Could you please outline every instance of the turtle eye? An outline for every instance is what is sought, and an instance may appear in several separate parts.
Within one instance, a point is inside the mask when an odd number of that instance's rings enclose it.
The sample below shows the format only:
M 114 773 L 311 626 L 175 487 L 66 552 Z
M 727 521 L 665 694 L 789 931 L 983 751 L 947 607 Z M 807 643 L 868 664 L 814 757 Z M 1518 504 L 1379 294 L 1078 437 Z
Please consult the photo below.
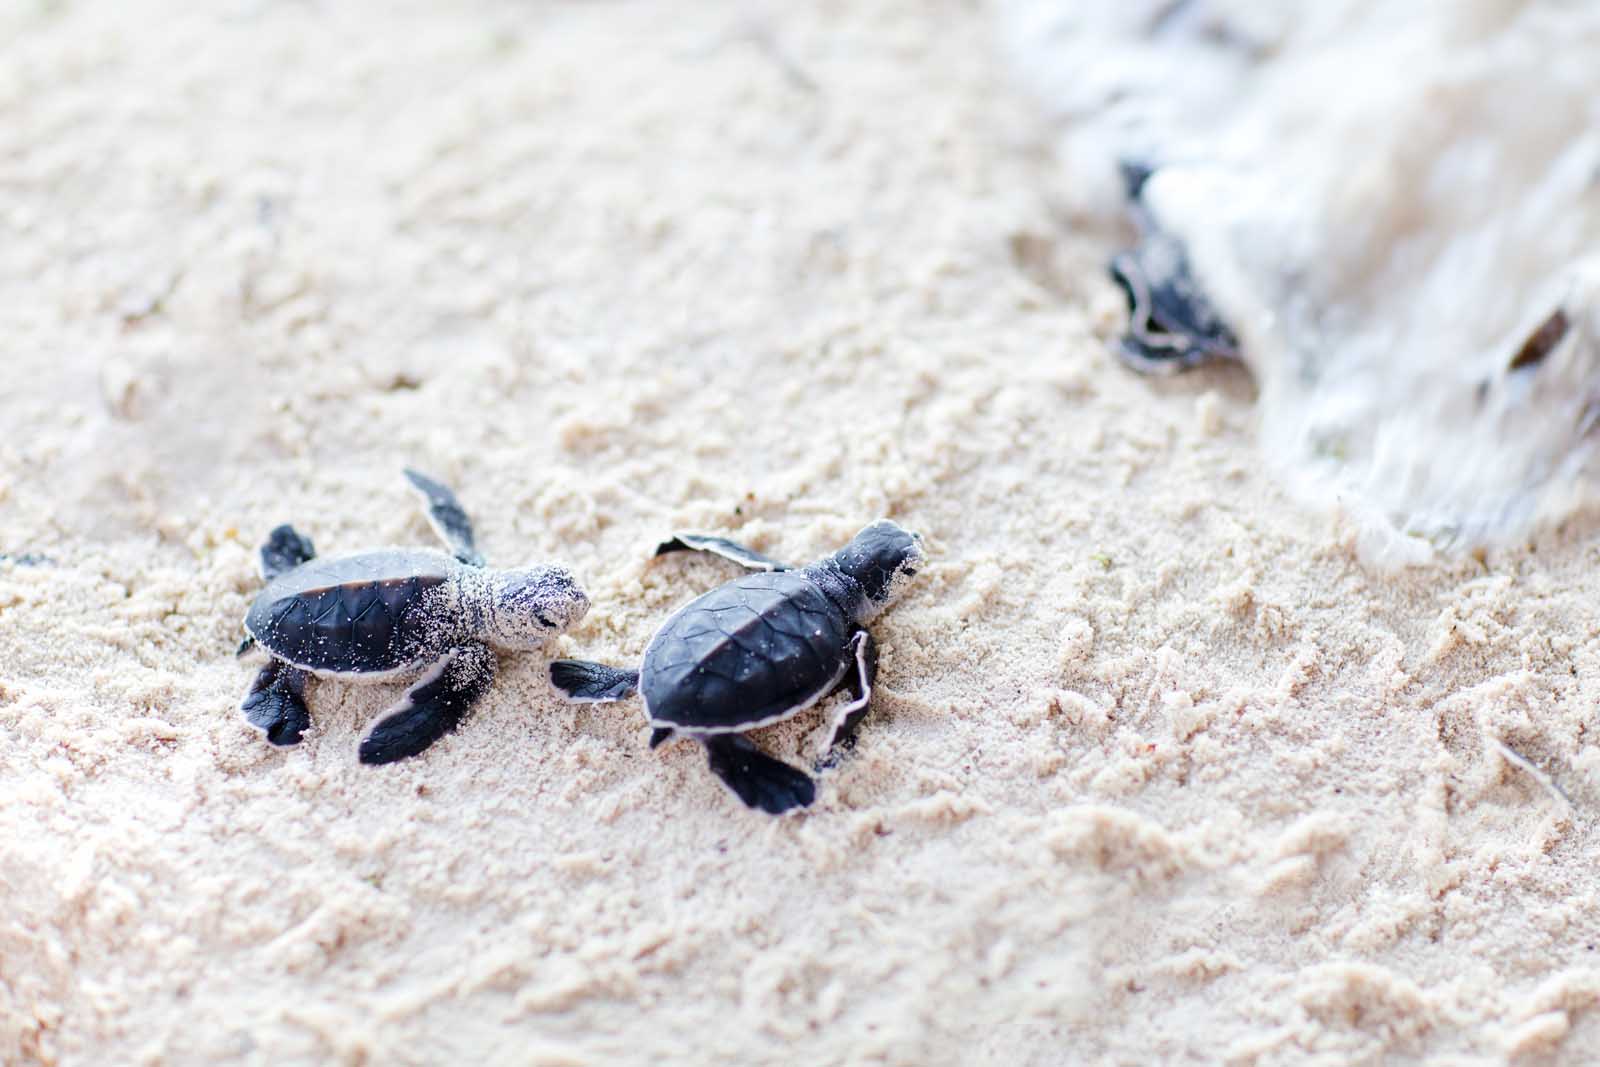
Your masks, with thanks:
M 545 628 L 551 630 L 557 629 L 556 625 L 542 613 L 535 611 L 533 613 L 536 620 L 539 623 Z

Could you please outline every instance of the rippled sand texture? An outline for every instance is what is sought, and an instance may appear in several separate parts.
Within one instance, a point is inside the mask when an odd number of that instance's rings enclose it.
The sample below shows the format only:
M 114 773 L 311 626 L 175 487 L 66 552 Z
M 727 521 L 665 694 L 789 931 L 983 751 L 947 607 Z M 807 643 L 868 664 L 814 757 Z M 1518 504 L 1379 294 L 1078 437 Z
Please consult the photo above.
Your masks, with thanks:
M 1548 534 L 1532 548 L 1381 576 L 1356 561 L 1357 526 L 1302 511 L 1260 461 L 1250 377 L 1228 368 L 1155 383 L 1126 374 L 1109 353 L 1122 313 L 1101 266 L 1115 242 L 1074 220 L 1044 122 L 993 41 L 994 16 L 956 4 L 695 5 L 165 2 L 0 6 L 0 552 L 48 558 L 0 564 L 0 1062 L 28 1064 L 795 1063 L 984 1064 L 1473 1062 L 1586 1063 L 1600 1035 L 1597 684 L 1600 589 L 1591 519 Z M 431 541 L 398 470 L 409 462 L 456 485 L 492 562 L 565 559 L 584 577 L 597 606 L 559 650 L 618 662 L 636 658 L 667 611 L 735 572 L 717 559 L 646 559 L 663 532 L 699 527 L 806 560 L 883 514 L 926 533 L 934 562 L 875 628 L 883 653 L 879 709 L 808 815 L 775 823 L 739 809 L 688 744 L 649 752 L 637 705 L 570 707 L 553 699 L 537 654 L 505 659 L 498 684 L 466 726 L 415 761 L 376 770 L 355 763 L 355 739 L 397 687 L 314 686 L 314 730 L 292 751 L 271 750 L 234 712 L 251 672 L 232 658 L 264 533 L 292 519 L 327 553 Z M 764 732 L 767 748 L 797 762 L 816 755 L 825 713 Z
M 1302 499 L 1358 515 L 1369 528 L 1366 555 L 1376 563 L 1426 559 L 1434 546 L 1457 548 L 1520 537 L 1537 521 L 1558 521 L 1593 499 L 1593 438 L 1600 416 L 1600 131 L 1600 5 L 1539 0 L 1334 0 L 1300 4 L 1273 0 L 1006 0 L 1007 53 L 1057 119 L 1066 194 L 1105 210 L 1119 157 L 1159 167 L 1144 197 L 1159 226 L 1185 243 L 1197 278 L 1243 343 L 1243 353 L 1261 384 L 1264 449 Z

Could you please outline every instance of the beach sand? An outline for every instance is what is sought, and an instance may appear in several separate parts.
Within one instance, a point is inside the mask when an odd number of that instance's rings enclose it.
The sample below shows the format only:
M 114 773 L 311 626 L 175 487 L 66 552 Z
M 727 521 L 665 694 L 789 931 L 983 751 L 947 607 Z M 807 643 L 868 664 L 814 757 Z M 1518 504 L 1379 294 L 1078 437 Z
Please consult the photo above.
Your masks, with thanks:
M 1600 749 L 1587 731 L 1600 680 L 1599 548 L 1592 509 L 1522 547 L 1382 574 L 1360 564 L 1351 523 L 1292 503 L 1263 467 L 1250 377 L 1227 367 L 1164 382 L 1133 378 L 1109 353 L 1123 313 L 1101 266 L 1116 236 L 1063 212 L 1048 131 L 1003 64 L 988 11 L 966 4 L 267 3 L 130 0 L 116 5 L 27 2 L 0 10 L 0 552 L 44 560 L 0 562 L 0 1062 L 20 1064 L 784 1063 L 999 1064 L 1586 1063 L 1600 1034 Z M 581 574 L 596 606 L 552 652 L 629 663 L 671 609 L 738 572 L 716 558 L 649 559 L 656 541 L 678 528 L 721 533 L 797 562 L 834 550 L 866 521 L 886 515 L 926 534 L 933 562 L 874 628 L 883 653 L 877 708 L 807 814 L 776 821 L 745 810 L 709 776 L 696 745 L 650 750 L 638 703 L 569 707 L 548 689 L 543 654 L 505 656 L 497 687 L 459 731 L 403 765 L 360 767 L 354 741 L 400 686 L 314 685 L 312 733 L 295 749 L 272 749 L 235 712 L 254 667 L 233 657 L 266 531 L 291 520 L 328 554 L 431 539 L 398 470 L 411 463 L 455 485 L 493 562 L 564 560 Z M 825 714 L 811 713 L 758 735 L 772 753 L 808 765 L 825 741 Z

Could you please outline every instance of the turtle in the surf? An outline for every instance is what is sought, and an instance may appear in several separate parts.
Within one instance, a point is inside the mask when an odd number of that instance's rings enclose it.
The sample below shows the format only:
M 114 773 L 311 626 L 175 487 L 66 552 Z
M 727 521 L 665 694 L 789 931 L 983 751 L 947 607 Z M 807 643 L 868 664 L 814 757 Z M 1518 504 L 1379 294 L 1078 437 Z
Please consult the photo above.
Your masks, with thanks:
M 240 655 L 257 643 L 273 658 L 256 676 L 240 706 L 245 718 L 277 746 L 296 745 L 310 724 L 304 688 L 310 675 L 361 683 L 421 675 L 402 698 L 374 719 L 358 745 L 360 762 L 379 765 L 416 755 L 455 727 L 492 684 L 497 665 L 496 651 L 533 651 L 583 618 L 590 603 L 569 570 L 553 564 L 510 570 L 489 570 L 476 547 L 472 525 L 450 488 L 409 468 L 404 475 L 424 499 L 431 525 L 450 550 L 390 548 L 331 558 L 316 557 L 311 540 L 285 524 L 273 530 L 259 552 L 265 585 L 243 621 L 247 633 Z
M 844 686 L 851 697 L 835 711 L 829 751 L 849 739 L 869 708 L 877 667 L 876 649 L 866 624 L 901 592 L 926 559 L 920 536 L 886 519 L 867 526 L 843 549 L 803 568 L 792 568 L 731 541 L 713 536 L 682 534 L 660 545 L 656 554 L 688 550 L 713 552 L 757 572 L 729 581 L 675 611 L 648 644 L 639 671 L 629 671 L 587 661 L 557 660 L 550 665 L 552 683 L 573 702 L 619 701 L 639 691 L 652 729 L 651 748 L 680 735 L 700 741 L 707 750 L 710 770 L 747 805 L 776 815 L 812 803 L 816 784 L 808 774 L 760 751 L 744 733 L 794 716 Z
M 1130 321 L 1116 349 L 1124 364 L 1143 374 L 1171 374 L 1218 360 L 1240 359 L 1239 341 L 1195 278 L 1186 245 L 1161 223 L 1146 198 L 1147 184 L 1158 168 L 1126 160 L 1121 168 L 1128 201 L 1141 238 L 1136 248 L 1114 255 L 1108 269 L 1113 280 L 1123 291 L 1129 305 Z

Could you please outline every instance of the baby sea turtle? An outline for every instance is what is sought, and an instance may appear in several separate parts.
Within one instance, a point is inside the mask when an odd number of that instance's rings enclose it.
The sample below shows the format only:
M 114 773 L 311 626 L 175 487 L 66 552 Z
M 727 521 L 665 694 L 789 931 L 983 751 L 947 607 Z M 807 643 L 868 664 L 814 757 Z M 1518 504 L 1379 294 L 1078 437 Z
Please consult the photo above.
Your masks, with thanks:
M 920 537 L 885 519 L 867 526 L 842 550 L 797 570 L 723 538 L 684 534 L 660 545 L 656 554 L 687 550 L 712 552 L 759 572 L 729 581 L 675 611 L 648 644 L 639 672 L 584 661 L 559 659 L 551 664 L 551 682 L 574 702 L 620 701 L 638 690 L 643 696 L 653 748 L 680 734 L 705 744 L 711 771 L 747 805 L 774 814 L 811 804 L 816 785 L 809 775 L 760 751 L 743 733 L 794 716 L 846 685 L 854 697 L 836 711 L 829 749 L 848 738 L 867 711 L 876 671 L 876 650 L 865 624 L 896 597 L 926 559 Z
M 1146 185 L 1157 169 L 1142 163 L 1125 160 L 1121 166 L 1128 202 L 1142 239 L 1135 249 L 1114 256 L 1108 269 L 1114 282 L 1122 289 L 1129 305 L 1130 321 L 1116 351 L 1126 366 L 1143 374 L 1171 374 L 1218 360 L 1239 360 L 1240 343 L 1197 281 L 1184 243 L 1161 224 L 1145 199 Z
M 416 755 L 454 728 L 489 688 L 497 666 L 494 650 L 531 651 L 580 620 L 590 606 L 586 595 L 566 568 L 548 565 L 501 571 L 485 569 L 469 520 L 449 488 L 409 468 L 404 475 L 425 500 L 431 524 L 452 551 L 392 548 L 327 559 L 315 559 L 312 542 L 287 524 L 274 529 L 260 551 L 262 575 L 267 582 L 243 621 L 248 635 L 239 653 L 258 643 L 274 658 L 257 675 L 240 707 L 246 719 L 276 745 L 296 745 L 310 724 L 303 691 L 309 675 L 358 682 L 380 681 L 421 673 L 421 678 L 394 704 L 374 720 L 358 745 L 362 763 L 381 764 Z

